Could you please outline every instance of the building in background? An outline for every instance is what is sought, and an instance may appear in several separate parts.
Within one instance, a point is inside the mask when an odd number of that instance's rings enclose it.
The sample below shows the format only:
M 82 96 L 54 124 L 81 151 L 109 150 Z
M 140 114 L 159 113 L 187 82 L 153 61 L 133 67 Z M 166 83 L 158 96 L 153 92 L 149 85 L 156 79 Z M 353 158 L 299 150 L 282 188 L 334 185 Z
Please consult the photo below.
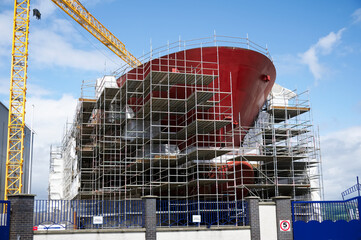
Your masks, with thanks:
M 159 53 L 152 52 L 143 59 L 144 64 L 134 69 L 123 69 L 118 72 L 120 77 L 106 76 L 92 84 L 84 81 L 74 121 L 64 136 L 61 148 L 54 148 L 51 153 L 51 173 L 49 179 L 49 195 L 51 199 L 84 199 L 105 200 L 138 199 L 145 195 L 156 195 L 165 200 L 185 200 L 189 204 L 198 204 L 205 200 L 224 201 L 235 201 L 250 195 L 258 196 L 263 200 L 268 200 L 275 196 L 290 196 L 294 199 L 318 199 L 322 196 L 321 165 L 318 136 L 312 122 L 310 104 L 307 94 L 289 90 L 274 83 L 276 73 L 268 51 L 246 39 L 217 37 L 210 39 L 178 42 L 159 49 Z
M 48 199 L 57 200 L 63 199 L 64 189 L 63 185 L 64 181 L 63 177 L 64 167 L 63 163 L 64 163 L 62 156 L 62 148 L 59 146 L 51 146 L 50 149 L 50 163 L 49 176 L 48 195 Z
M 8 123 L 8 118 L 9 110 L 4 104 L 0 102 L 0 165 L 0 199 L 4 199 L 5 189 L 6 164 L 7 145 Z M 29 172 L 30 152 L 31 130 L 25 125 L 24 150 L 24 154 L 23 177 L 23 183 L 22 192 L 27 193 L 29 186 Z

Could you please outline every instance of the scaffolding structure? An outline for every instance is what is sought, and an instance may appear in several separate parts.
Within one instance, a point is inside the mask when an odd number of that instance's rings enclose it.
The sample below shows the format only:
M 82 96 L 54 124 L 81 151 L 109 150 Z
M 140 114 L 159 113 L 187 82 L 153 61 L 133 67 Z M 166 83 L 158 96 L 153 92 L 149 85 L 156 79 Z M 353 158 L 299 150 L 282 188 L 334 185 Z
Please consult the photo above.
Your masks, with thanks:
M 245 184 L 240 188 L 246 188 L 253 196 L 258 196 L 262 199 L 269 199 L 275 196 L 291 196 L 293 200 L 321 200 L 323 196 L 322 173 L 322 164 L 320 154 L 320 145 L 318 132 L 314 128 L 311 111 L 308 91 L 297 93 L 297 91 L 291 91 L 276 84 L 269 96 L 254 125 L 246 131 L 243 127 L 239 127 L 236 131 L 246 135 L 243 142 L 243 146 L 239 154 L 242 159 L 251 163 L 255 171 L 255 180 L 253 184 Z M 284 90 L 282 94 L 273 94 L 275 88 Z
M 319 143 L 312 124 L 309 101 L 301 100 L 304 94 L 299 95 L 292 92 L 291 96 L 286 96 L 282 105 L 271 94 L 252 126 L 243 126 L 241 117 L 234 116 L 233 108 L 231 75 L 226 90 L 220 88 L 219 69 L 219 60 L 205 63 L 202 57 L 197 61 L 184 59 L 181 64 L 170 57 L 169 53 L 196 47 L 217 46 L 220 42 L 254 49 L 270 57 L 267 49 L 256 45 L 247 38 L 223 38 L 215 35 L 213 39 L 199 39 L 195 41 L 180 41 L 159 49 L 156 55 L 153 50 L 144 58 L 148 62 L 132 71 L 124 69 L 119 70 L 120 79 L 107 75 L 92 85 L 87 82 L 83 82 L 82 96 L 79 100 L 73 124 L 63 138 L 62 156 L 64 160 L 64 199 L 120 200 L 125 199 L 137 199 L 146 195 L 155 195 L 164 200 L 188 200 L 200 202 L 205 200 L 220 201 L 232 201 L 242 199 L 249 195 L 259 196 L 263 201 L 279 195 L 288 195 L 295 199 L 310 200 L 313 193 L 320 194 L 322 189 L 319 150 Z

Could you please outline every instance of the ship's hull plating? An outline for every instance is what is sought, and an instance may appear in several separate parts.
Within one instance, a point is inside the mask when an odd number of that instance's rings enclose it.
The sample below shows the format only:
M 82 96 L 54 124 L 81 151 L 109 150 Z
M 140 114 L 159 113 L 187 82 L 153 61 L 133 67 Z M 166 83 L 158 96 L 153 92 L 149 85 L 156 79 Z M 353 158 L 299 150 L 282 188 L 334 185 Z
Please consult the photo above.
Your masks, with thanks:
M 205 86 L 209 89 L 218 89 L 222 94 L 215 95 L 211 100 L 220 102 L 208 109 L 206 113 L 198 113 L 193 109 L 182 116 L 169 114 L 160 119 L 161 123 L 171 122 L 174 126 L 167 130 L 171 132 L 177 132 L 197 119 L 231 119 L 232 123 L 220 129 L 208 136 L 194 134 L 189 134 L 186 140 L 180 143 L 174 142 L 170 144 L 177 144 L 181 152 L 197 143 L 197 147 L 222 147 L 221 141 L 229 143 L 235 147 L 239 147 L 245 134 L 230 137 L 224 133 L 241 126 L 245 133 L 253 124 L 275 81 L 276 75 L 275 67 L 269 58 L 262 54 L 253 50 L 230 47 L 208 47 L 191 49 L 174 53 L 152 60 L 133 70 L 118 79 L 118 83 L 120 87 L 129 79 L 144 81 L 150 71 L 176 73 L 191 73 L 195 75 L 203 75 L 214 76 L 213 80 Z M 228 187 L 219 184 L 217 189 L 213 184 L 196 189 L 191 188 L 187 191 L 199 191 L 198 194 L 226 194 L 230 186 L 234 185 L 233 179 L 235 174 L 237 179 L 236 184 L 254 183 L 252 166 L 248 163 L 228 161 L 227 166 L 216 170 L 223 175 L 217 177 L 210 171 L 208 178 L 212 179 L 217 178 L 230 179 L 230 183 L 225 183 Z M 173 84 L 165 91 L 160 88 L 156 91 L 149 92 L 148 96 L 134 97 L 127 100 L 133 111 L 137 112 L 139 108 L 133 106 L 145 104 L 151 97 L 165 98 L 186 99 L 193 93 L 204 88 L 204 84 L 186 84 Z M 237 189 L 238 198 L 248 193 Z M 228 92 L 231 97 L 221 100 Z M 215 146 L 208 142 L 218 142 Z M 159 191 L 159 195 L 168 194 Z M 184 190 L 179 190 L 178 194 L 183 192 L 185 194 Z M 223 113 L 220 108 L 227 109 Z M 232 171 L 236 173 L 232 175 L 228 173 Z M 239 180 L 242 174 L 243 180 Z

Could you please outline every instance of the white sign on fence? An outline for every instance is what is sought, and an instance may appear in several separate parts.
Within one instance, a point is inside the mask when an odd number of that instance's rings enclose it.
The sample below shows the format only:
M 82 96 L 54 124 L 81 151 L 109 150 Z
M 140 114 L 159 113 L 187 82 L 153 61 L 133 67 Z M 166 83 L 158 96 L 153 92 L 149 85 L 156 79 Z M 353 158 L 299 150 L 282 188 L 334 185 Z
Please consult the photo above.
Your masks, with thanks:
M 192 215 L 192 219 L 194 223 L 200 223 L 201 221 L 201 215 Z
M 103 216 L 93 216 L 93 224 L 103 224 Z

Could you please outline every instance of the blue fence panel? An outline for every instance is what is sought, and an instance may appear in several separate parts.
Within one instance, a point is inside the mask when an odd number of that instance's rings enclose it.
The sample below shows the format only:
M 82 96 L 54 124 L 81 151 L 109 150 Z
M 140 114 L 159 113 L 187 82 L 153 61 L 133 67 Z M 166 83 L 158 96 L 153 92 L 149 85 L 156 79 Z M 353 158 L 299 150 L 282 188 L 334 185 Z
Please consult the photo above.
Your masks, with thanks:
M 0 240 L 9 240 L 10 226 L 10 201 L 4 201 L 0 200 Z
M 245 201 L 202 201 L 178 200 L 157 200 L 157 225 L 166 227 L 179 226 L 194 226 L 203 225 L 207 226 L 238 225 L 243 226 L 248 225 L 247 210 Z M 200 216 L 200 222 L 193 221 L 195 216 Z
M 298 202 L 292 202 L 293 224 L 293 231 L 295 240 L 317 239 L 322 240 L 345 240 L 343 239 L 352 240 L 361 239 L 361 225 L 360 214 L 361 198 L 357 197 L 344 201 L 320 201 Z
M 322 222 L 314 221 L 310 221 L 308 222 L 298 221 L 294 223 L 293 222 L 294 240 L 307 240 L 311 239 L 324 240 L 357 240 L 361 239 L 361 225 L 359 220 L 353 220 L 349 222 L 343 221 L 345 220 L 340 220 L 335 222 L 328 220 Z
M 347 221 L 356 220 L 360 220 L 359 211 L 359 204 L 358 197 L 343 201 L 298 201 L 292 203 L 293 221 L 300 221 L 307 222 L 312 220 L 321 222 L 327 220 L 334 221 L 343 220 Z
M 143 227 L 143 222 L 142 214 L 143 210 L 143 204 L 142 200 L 105 201 L 83 200 L 35 200 L 34 215 L 34 230 L 53 229 L 91 229 L 126 228 Z M 97 223 L 93 221 L 101 219 L 102 223 L 97 224 Z

